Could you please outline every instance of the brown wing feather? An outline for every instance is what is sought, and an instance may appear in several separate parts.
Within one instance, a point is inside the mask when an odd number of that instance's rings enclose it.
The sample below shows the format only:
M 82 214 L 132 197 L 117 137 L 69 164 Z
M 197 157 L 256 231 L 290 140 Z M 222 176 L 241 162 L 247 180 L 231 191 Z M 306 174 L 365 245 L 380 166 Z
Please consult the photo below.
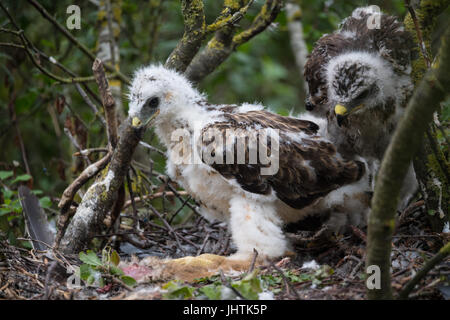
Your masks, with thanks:
M 280 134 L 279 153 L 279 170 L 275 175 L 261 176 L 261 168 L 270 166 L 261 164 L 258 158 L 257 164 L 249 164 L 249 153 L 248 144 L 245 148 L 246 164 L 237 164 L 237 147 L 235 139 L 232 147 L 234 151 L 234 164 L 225 164 L 225 153 L 223 154 L 224 164 L 213 163 L 211 166 L 227 179 L 235 179 L 244 190 L 258 194 L 269 194 L 273 189 L 280 200 L 294 208 L 300 209 L 310 204 L 320 197 L 344 185 L 359 180 L 365 169 L 364 164 L 357 161 L 347 161 L 342 159 L 332 144 L 321 139 L 317 134 L 318 126 L 312 122 L 304 120 L 281 116 L 265 111 L 253 111 L 245 113 L 226 114 L 227 121 L 214 123 L 204 128 L 203 133 L 211 129 L 220 131 L 224 140 L 226 130 L 235 129 L 253 130 L 257 127 L 279 129 Z M 203 147 L 218 143 L 213 139 L 205 139 Z M 302 139 L 291 139 L 292 133 L 307 135 Z M 271 150 L 270 143 L 267 148 Z

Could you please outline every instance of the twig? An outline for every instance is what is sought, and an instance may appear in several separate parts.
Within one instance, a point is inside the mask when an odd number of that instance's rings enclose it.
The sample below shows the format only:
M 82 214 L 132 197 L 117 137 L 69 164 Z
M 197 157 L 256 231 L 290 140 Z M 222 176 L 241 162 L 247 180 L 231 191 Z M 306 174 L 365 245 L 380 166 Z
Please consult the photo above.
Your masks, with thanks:
M 256 262 L 258 254 L 258 251 L 254 248 L 253 247 L 253 252 L 254 252 L 252 260 L 248 271 L 247 270 L 247 274 L 250 274 L 254 269 Z
M 31 4 L 41 13 L 41 15 L 49 21 L 61 32 L 87 56 L 93 61 L 95 61 L 96 57 L 88 48 L 76 39 L 73 35 L 54 19 L 52 15 L 50 15 L 44 7 L 35 0 L 26 0 Z M 105 67 L 107 70 L 113 73 L 116 73 L 121 80 L 127 84 L 130 84 L 130 79 L 119 71 L 116 70 L 115 67 L 108 64 L 106 64 Z
M 147 143 L 143 141 L 139 141 L 141 142 L 139 144 L 148 149 L 152 151 L 154 151 L 160 154 L 165 157 L 166 157 L 166 153 L 163 151 L 155 147 L 150 145 Z
M 82 152 L 81 153 L 82 149 L 79 144 L 76 140 L 74 136 L 73 136 L 70 131 L 67 127 L 64 128 L 64 132 L 74 146 L 78 151 L 78 152 L 84 159 L 88 165 L 91 165 L 91 162 L 87 155 Z
M 97 58 L 94 62 L 92 68 L 94 75 L 96 81 L 98 86 L 102 101 L 105 112 L 107 128 L 108 139 L 110 144 L 112 148 L 116 147 L 118 139 L 117 132 L 117 122 L 114 97 L 112 96 L 105 73 L 103 68 L 103 64 L 101 60 Z
M 210 237 L 210 233 L 208 231 L 207 233 L 201 247 L 197 252 L 197 255 L 203 254 L 201 253 L 203 252 Z
M 147 203 L 147 204 L 153 213 L 161 220 L 168 230 L 174 237 L 177 243 L 179 248 L 183 253 L 183 254 L 187 254 L 186 253 L 181 244 L 179 240 L 179 236 L 181 238 L 175 231 L 162 216 L 151 204 Z
M 138 213 L 134 199 L 134 196 L 132 188 L 132 183 L 131 181 L 129 172 L 127 172 L 126 178 L 127 180 L 128 188 L 132 206 L 133 210 L 134 219 L 133 220 L 133 227 L 136 227 L 138 223 Z
M 211 33 L 228 26 L 232 26 L 238 22 L 244 17 L 248 10 L 251 6 L 253 4 L 254 0 L 249 0 L 247 4 L 231 15 L 229 14 L 229 10 L 227 10 L 228 15 L 224 18 L 220 17 L 215 21 L 211 24 L 207 26 L 206 31 L 207 33 Z M 231 9 L 227 7 L 226 9 Z
M 92 148 L 88 149 L 84 149 L 74 153 L 73 156 L 77 157 L 82 156 L 87 156 L 93 153 L 97 153 L 106 152 L 110 151 L 106 148 Z
M 183 36 L 178 43 L 175 49 L 171 53 L 165 64 L 166 67 L 176 70 L 180 72 L 184 72 L 189 64 L 200 48 L 205 35 L 206 27 L 203 0 L 182 0 L 181 3 L 185 29 Z
M 430 270 L 450 254 L 450 242 L 440 249 L 438 253 L 434 256 L 424 265 L 420 271 L 416 273 L 414 277 L 407 283 L 398 296 L 399 299 L 407 299 L 409 294 L 420 281 L 424 277 L 425 277 Z
M 224 285 L 228 288 L 232 290 L 237 296 L 243 300 L 247 300 L 237 289 L 232 286 L 230 280 L 226 278 L 222 270 L 223 269 L 219 269 L 219 272 L 221 280 L 223 284 Z
M 157 193 L 146 195 L 141 196 L 139 197 L 135 197 L 134 200 L 136 202 L 141 202 L 145 200 L 152 200 L 163 196 L 163 192 L 157 192 Z M 171 192 L 165 192 L 165 196 L 168 197 L 174 197 L 176 196 L 175 193 Z M 182 196 L 186 196 L 189 194 L 185 191 L 180 191 L 179 190 L 178 195 Z M 129 206 L 132 204 L 130 199 L 125 203 L 124 208 L 130 207 Z
M 171 181 L 167 176 L 168 181 L 167 182 L 167 188 L 174 193 L 176 197 L 180 199 L 182 201 L 184 201 L 180 194 L 174 187 L 170 185 L 170 181 Z M 189 203 L 186 203 L 187 206 L 195 213 L 201 216 L 199 212 Z M 163 178 L 160 175 L 159 179 L 160 181 L 165 182 Z
M 298 293 L 295 288 L 292 287 L 289 281 L 282 270 L 276 266 L 272 261 L 271 264 L 271 265 L 281 276 L 282 277 L 285 284 L 286 292 L 287 295 L 290 295 L 290 292 L 289 292 L 291 289 L 297 299 L 300 300 L 300 295 L 299 297 Z
M 410 14 L 415 26 L 416 31 L 420 49 L 428 68 L 432 67 L 431 66 L 431 61 L 428 55 L 427 50 L 425 44 L 423 40 L 422 32 L 420 28 L 419 22 L 415 13 L 415 12 L 414 8 L 410 5 L 410 0 L 405 0 L 405 5 L 407 8 Z
M 58 220 L 58 230 L 57 235 L 55 239 L 55 243 L 57 247 L 58 247 L 62 237 L 67 227 L 69 221 L 69 217 L 68 213 L 72 200 L 76 193 L 87 181 L 93 177 L 99 172 L 104 169 L 111 159 L 112 155 L 112 151 L 109 151 L 103 158 L 91 165 L 86 168 L 65 190 L 62 195 L 58 207 L 60 208 L 61 212 L 60 216 Z
M 174 219 L 182 209 L 186 206 L 187 202 L 191 199 L 191 196 L 188 196 L 177 211 L 173 214 L 169 220 L 169 224 L 173 224 L 172 223 Z M 166 197 L 166 192 L 164 192 L 164 197 Z

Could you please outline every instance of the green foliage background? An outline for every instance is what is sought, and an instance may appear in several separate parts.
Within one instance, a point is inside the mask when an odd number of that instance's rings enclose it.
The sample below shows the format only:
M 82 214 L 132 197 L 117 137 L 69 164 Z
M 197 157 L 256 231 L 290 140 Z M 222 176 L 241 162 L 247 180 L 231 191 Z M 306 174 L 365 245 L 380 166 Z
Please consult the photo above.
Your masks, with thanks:
M 78 116 L 86 127 L 88 135 L 87 148 L 106 146 L 106 135 L 102 127 L 73 85 L 69 84 L 62 85 L 42 74 L 32 63 L 23 50 L 0 46 L 0 154 L 0 171 L 13 172 L 13 178 L 0 180 L 0 204 L 10 203 L 18 205 L 16 191 L 18 183 L 11 183 L 13 179 L 26 173 L 16 130 L 11 118 L 10 109 L 13 105 L 17 118 L 16 122 L 22 136 L 33 181 L 25 181 L 36 190 L 41 190 L 42 196 L 52 200 L 46 202 L 47 213 L 56 213 L 56 203 L 63 190 L 80 172 L 75 170 L 72 154 L 76 151 L 63 131 L 66 117 Z M 199 88 L 208 94 L 211 103 L 260 102 L 282 115 L 305 110 L 300 97 L 300 78 L 290 46 L 286 15 L 284 9 L 278 16 L 273 26 L 241 46 L 216 70 L 199 84 Z M 154 0 L 140 1 L 122 0 L 121 29 L 119 40 L 121 72 L 130 77 L 136 68 L 152 63 L 164 63 L 182 35 L 184 30 L 179 0 Z M 36 9 L 25 0 L 2 0 L 26 35 L 39 50 L 54 58 L 80 76 L 92 76 L 92 63 L 77 47 L 73 45 L 48 21 L 44 19 Z M 403 18 L 405 14 L 404 1 L 330 0 L 301 0 L 302 18 L 305 39 L 309 50 L 323 34 L 332 32 L 357 6 L 377 5 L 384 11 Z M 81 8 L 81 30 L 70 30 L 73 36 L 95 53 L 98 36 L 98 7 L 91 1 L 53 0 L 38 0 L 60 24 L 65 25 L 68 17 L 66 10 L 69 5 L 76 4 Z M 11 209 L 7 222 L 5 212 L 0 219 L 0 230 L 17 225 L 23 229 L 19 207 Z M 222 1 L 204 0 L 207 23 L 212 23 L 221 11 Z M 263 0 L 255 2 L 239 25 L 243 28 L 247 27 L 258 12 Z M 163 173 L 165 165 L 164 158 L 153 152 L 154 170 Z M 20 43 L 18 38 L 0 31 L 0 42 Z M 55 114 L 57 97 L 65 97 L 66 104 L 61 114 Z M 0 10 L 0 28 L 13 29 L 4 13 Z M 145 137 L 145 141 L 162 149 L 151 130 Z M 54 73 L 65 77 L 58 68 L 43 60 L 43 65 Z M 151 41 L 152 27 L 156 20 L 158 26 L 157 41 Z M 446 104 L 442 116 L 443 121 L 448 123 L 450 102 Z M 126 85 L 122 89 L 125 112 L 127 108 Z M 153 10 L 158 3 L 162 3 L 162 12 L 156 15 Z M 449 16 L 448 11 L 439 25 L 445 26 Z M 158 209 L 164 206 L 158 198 L 153 204 Z M 96 83 L 88 83 L 91 89 L 97 93 Z M 181 205 L 177 199 L 173 205 Z
M 71 155 L 74 151 L 68 138 L 63 134 L 57 138 L 48 109 L 55 101 L 58 95 L 64 95 L 68 104 L 82 119 L 89 128 L 89 148 L 105 145 L 105 134 L 89 108 L 81 98 L 73 85 L 61 85 L 43 75 L 29 60 L 23 51 L 0 47 L 0 139 L 0 169 L 13 169 L 19 173 L 24 173 L 23 163 L 14 128 L 9 117 L 8 106 L 11 95 L 5 84 L 12 85 L 17 97 L 15 104 L 18 124 L 23 138 L 34 181 L 36 187 L 53 196 L 59 196 L 68 182 L 61 179 L 57 172 L 58 162 L 63 161 L 70 169 Z M 304 104 L 298 97 L 299 76 L 290 47 L 285 14 L 283 10 L 276 20 L 277 25 L 243 45 L 222 65 L 199 85 L 209 96 L 212 103 L 260 102 L 283 114 L 288 114 L 291 109 L 302 110 Z M 163 63 L 184 32 L 179 0 L 163 0 L 163 12 L 160 19 L 158 41 L 151 55 L 149 51 L 149 30 L 151 22 L 151 5 L 156 0 L 142 1 L 123 0 L 120 43 L 120 71 L 130 76 L 137 67 L 151 63 Z M 77 74 L 85 76 L 91 76 L 91 62 L 46 20 L 25 0 L 6 0 L 4 2 L 25 33 L 38 49 L 55 58 Z M 387 1 L 373 1 L 355 0 L 345 1 L 303 0 L 302 5 L 305 36 L 309 50 L 322 34 L 332 32 L 343 18 L 350 14 L 355 7 L 371 4 L 379 5 L 383 10 L 400 16 L 404 14 L 403 0 Z M 65 8 L 75 3 L 81 7 L 81 30 L 70 31 L 76 38 L 94 51 L 97 39 L 97 7 L 89 1 L 58 0 L 60 1 L 40 0 L 39 2 L 64 26 L 68 15 Z M 205 0 L 206 22 L 211 23 L 221 10 L 221 1 Z M 256 1 L 241 25 L 246 26 L 256 14 L 262 1 Z M 5 15 L 0 12 L 0 27 L 11 28 Z M 19 42 L 11 36 L 1 33 L 1 42 Z M 58 118 L 61 129 L 68 108 Z M 67 169 L 67 180 L 71 180 L 76 174 Z M 155 164 L 158 170 L 163 171 L 163 162 Z M 12 165 L 14 160 L 20 163 L 19 168 Z M 89 86 L 96 92 L 95 83 Z M 50 69 L 56 73 L 61 74 L 58 69 Z

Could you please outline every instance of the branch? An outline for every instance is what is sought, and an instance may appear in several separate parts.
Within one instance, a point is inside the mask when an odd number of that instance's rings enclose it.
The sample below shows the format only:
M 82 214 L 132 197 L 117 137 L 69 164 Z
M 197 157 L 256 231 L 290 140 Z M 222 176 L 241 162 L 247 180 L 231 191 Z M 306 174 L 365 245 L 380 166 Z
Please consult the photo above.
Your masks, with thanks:
M 307 88 L 306 83 L 304 77 L 304 67 L 307 59 L 308 51 L 305 40 L 304 39 L 303 28 L 301 19 L 302 13 L 300 5 L 296 3 L 287 3 L 285 7 L 288 21 L 288 27 L 290 39 L 291 48 L 294 55 L 299 74 L 299 77 L 301 81 L 300 92 L 300 100 L 303 101 L 306 96 Z
M 425 60 L 428 69 L 431 67 L 431 61 L 428 55 L 427 49 L 423 39 L 422 32 L 414 9 L 411 5 L 409 0 L 405 0 L 405 5 L 407 8 L 409 12 L 410 17 L 413 21 L 419 46 L 424 60 Z
M 368 229 L 367 266 L 375 265 L 381 268 L 381 289 L 368 290 L 368 299 L 388 299 L 392 297 L 390 278 L 390 264 L 391 240 L 395 225 L 395 216 L 399 195 L 407 170 L 414 155 L 419 148 L 428 124 L 432 119 L 433 114 L 439 107 L 439 103 L 444 100 L 450 89 L 450 76 L 447 72 L 450 68 L 450 28 L 448 28 L 445 35 L 442 39 L 442 46 L 440 52 L 440 65 L 439 69 L 429 71 L 420 84 L 409 102 L 404 116 L 400 121 L 384 157 L 377 179 L 377 183 L 372 201 L 372 211 L 369 218 Z
M 80 42 L 66 29 L 54 19 L 44 7 L 40 3 L 35 0 L 27 0 L 30 4 L 34 6 L 41 14 L 45 18 L 49 21 L 67 38 L 87 56 L 91 61 L 95 61 L 96 57 L 85 45 Z M 129 85 L 130 83 L 130 79 L 119 71 L 113 66 L 109 64 L 106 64 L 105 67 L 110 72 L 117 74 L 117 77 L 121 79 L 125 83 Z
M 113 149 L 117 146 L 117 120 L 116 115 L 115 100 L 112 95 L 106 77 L 103 67 L 103 64 L 101 60 L 97 58 L 94 62 L 92 68 L 99 90 L 101 97 L 102 102 L 105 112 L 107 128 L 108 140 L 110 144 Z
M 399 294 L 398 299 L 407 299 L 409 294 L 419 282 L 430 270 L 450 254 L 450 242 L 449 242 L 439 250 L 439 252 L 428 261 L 419 272 L 417 272 L 413 278 L 408 282 Z
M 412 76 L 413 80 L 416 85 L 420 82 L 424 74 L 428 70 L 426 58 L 424 57 L 431 56 L 431 40 L 436 21 L 435 17 L 442 13 L 450 4 L 450 0 L 420 0 L 420 7 L 414 10 L 414 19 L 410 12 L 405 18 L 404 22 L 406 30 L 410 31 L 417 46 L 417 50 L 422 51 L 422 54 L 418 54 L 419 58 L 412 61 Z M 425 47 L 426 54 L 423 54 L 423 47 Z M 418 23 L 418 29 L 416 26 Z
M 112 208 L 117 199 L 118 191 L 122 185 L 130 164 L 133 153 L 144 132 L 145 128 L 132 126 L 130 119 L 126 119 L 117 146 L 113 153 L 111 161 L 106 174 L 104 178 L 90 186 L 83 198 L 61 241 L 61 249 L 67 253 L 76 253 L 82 250 L 87 244 L 95 230 Z
M 282 4 L 282 0 L 266 0 L 259 13 L 253 21 L 250 27 L 239 34 L 235 35 L 235 27 L 226 23 L 220 24 L 223 28 L 216 32 L 213 38 L 209 41 L 204 50 L 197 54 L 186 70 L 185 74 L 192 82 L 198 82 L 215 70 L 220 64 L 224 62 L 235 49 L 240 45 L 250 40 L 250 39 L 266 29 L 275 19 L 281 8 Z M 232 17 L 236 15 L 237 19 L 242 17 L 242 12 L 246 12 L 251 2 L 242 1 L 239 6 L 235 0 L 230 3 L 228 10 Z
M 70 216 L 68 213 L 74 197 L 80 188 L 87 183 L 90 179 L 96 175 L 107 166 L 110 161 L 112 156 L 112 152 L 110 152 L 98 161 L 88 167 L 67 187 L 63 193 L 58 206 L 60 209 L 60 214 L 57 225 L 58 225 L 58 230 L 57 235 L 55 239 L 55 243 L 58 248 L 61 239 L 67 227 L 69 220 Z
M 179 42 L 166 61 L 165 66 L 169 68 L 174 69 L 180 72 L 184 72 L 191 61 L 198 51 L 205 36 L 206 25 L 204 12 L 203 1 L 201 0 L 182 0 L 182 11 L 184 19 L 185 30 L 182 38 Z

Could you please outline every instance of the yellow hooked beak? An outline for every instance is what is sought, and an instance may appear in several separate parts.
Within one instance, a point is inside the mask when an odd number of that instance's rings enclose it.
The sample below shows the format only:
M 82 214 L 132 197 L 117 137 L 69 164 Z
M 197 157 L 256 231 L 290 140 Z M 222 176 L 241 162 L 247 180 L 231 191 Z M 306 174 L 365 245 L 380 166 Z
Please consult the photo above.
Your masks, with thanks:
M 141 121 L 138 117 L 134 117 L 132 120 L 132 126 L 135 127 L 139 127 L 141 125 Z
M 334 110 L 336 115 L 338 115 L 342 116 L 346 115 L 348 111 L 346 107 L 340 104 L 338 104 L 336 105 Z
M 142 121 L 137 117 L 133 117 L 132 122 L 132 126 L 137 127 L 141 126 L 142 125 Z M 159 116 L 160 111 L 158 108 L 155 112 L 148 120 L 144 125 L 147 126 L 158 114 Z

